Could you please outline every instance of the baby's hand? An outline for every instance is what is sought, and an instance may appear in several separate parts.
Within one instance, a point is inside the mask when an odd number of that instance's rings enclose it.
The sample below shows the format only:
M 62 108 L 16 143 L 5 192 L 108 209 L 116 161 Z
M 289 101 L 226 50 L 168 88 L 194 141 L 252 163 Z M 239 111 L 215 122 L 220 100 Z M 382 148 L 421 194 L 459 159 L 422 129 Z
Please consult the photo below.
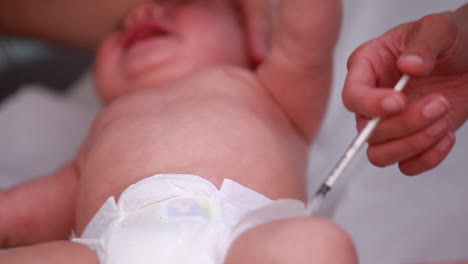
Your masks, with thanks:
M 365 43 L 354 52 L 347 63 L 349 71 L 343 93 L 343 99 L 346 107 L 351 111 L 356 113 L 358 130 L 362 129 L 370 117 L 389 115 L 378 127 L 369 142 L 368 157 L 375 166 L 385 166 L 398 163 L 401 171 L 408 175 L 415 175 L 436 167 L 445 159 L 455 142 L 454 132 L 465 122 L 468 116 L 468 51 L 468 20 L 466 14 L 468 5 L 455 12 L 449 12 L 427 16 L 418 21 L 400 25 L 378 38 Z M 390 90 L 400 77 L 402 72 L 413 76 L 403 94 Z

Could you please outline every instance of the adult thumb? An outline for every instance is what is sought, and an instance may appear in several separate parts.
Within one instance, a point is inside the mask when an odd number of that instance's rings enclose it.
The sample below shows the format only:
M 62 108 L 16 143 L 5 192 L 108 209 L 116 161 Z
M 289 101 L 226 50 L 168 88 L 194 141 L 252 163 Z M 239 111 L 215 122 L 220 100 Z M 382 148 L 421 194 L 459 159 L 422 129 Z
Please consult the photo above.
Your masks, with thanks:
M 420 77 L 429 75 L 434 69 L 437 63 L 437 59 L 454 44 L 456 36 L 456 27 L 447 13 L 427 15 L 414 23 L 412 29 L 408 34 L 406 42 L 406 47 L 398 59 L 397 64 L 401 72 L 414 76 Z

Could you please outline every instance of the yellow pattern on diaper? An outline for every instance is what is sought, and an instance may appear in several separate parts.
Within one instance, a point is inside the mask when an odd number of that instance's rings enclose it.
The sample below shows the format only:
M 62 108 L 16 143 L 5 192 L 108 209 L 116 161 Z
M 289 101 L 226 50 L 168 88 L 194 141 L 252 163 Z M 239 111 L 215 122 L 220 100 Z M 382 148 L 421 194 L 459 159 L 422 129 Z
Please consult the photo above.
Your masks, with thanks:
M 215 218 L 218 213 L 219 209 L 213 201 L 207 198 L 191 197 L 180 198 L 172 199 L 159 203 L 149 205 L 131 212 L 126 213 L 126 218 L 121 221 L 121 226 L 138 226 L 153 223 L 165 223 L 187 221 L 205 222 Z

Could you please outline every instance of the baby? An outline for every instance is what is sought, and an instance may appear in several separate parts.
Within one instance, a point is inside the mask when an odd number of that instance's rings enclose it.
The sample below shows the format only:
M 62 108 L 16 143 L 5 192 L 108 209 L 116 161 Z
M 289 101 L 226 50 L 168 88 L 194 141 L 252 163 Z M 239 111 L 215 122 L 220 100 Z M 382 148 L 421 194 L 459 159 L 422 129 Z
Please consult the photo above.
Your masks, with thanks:
M 137 6 L 126 18 L 122 29 L 110 35 L 101 45 L 95 62 L 95 79 L 98 92 L 106 106 L 94 123 L 76 159 L 49 176 L 16 187 L 1 194 L 0 237 L 7 246 L 64 238 L 74 229 L 71 241 L 57 241 L 16 248 L 0 253 L 0 263 L 214 263 L 357 263 L 355 252 L 348 236 L 339 228 L 325 220 L 305 216 L 304 202 L 306 198 L 305 177 L 308 148 L 317 131 L 325 110 L 330 83 L 331 55 L 339 27 L 332 17 L 337 11 L 338 1 L 286 0 L 280 4 L 276 36 L 271 52 L 257 67 L 247 51 L 239 11 L 226 1 L 201 1 L 153 1 Z M 328 26 L 326 32 L 313 31 L 321 23 Z

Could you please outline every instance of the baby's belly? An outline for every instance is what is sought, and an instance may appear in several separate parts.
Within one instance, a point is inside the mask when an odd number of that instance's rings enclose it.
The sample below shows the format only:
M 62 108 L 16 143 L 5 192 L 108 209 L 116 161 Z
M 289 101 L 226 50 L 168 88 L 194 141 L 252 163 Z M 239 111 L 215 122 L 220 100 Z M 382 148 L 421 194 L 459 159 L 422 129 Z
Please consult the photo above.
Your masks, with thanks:
M 304 179 L 306 162 L 307 146 L 290 124 L 284 115 L 271 100 L 263 89 L 253 81 L 238 80 L 229 75 L 219 73 L 215 78 L 206 73 L 169 87 L 135 94 L 112 105 L 99 117 L 84 147 L 79 160 L 81 176 L 78 203 L 77 231 L 81 232 L 92 216 L 109 196 L 119 196 L 122 191 L 130 185 L 154 174 L 172 173 L 179 174 L 193 174 L 206 178 L 219 188 L 224 178 L 229 178 L 272 198 L 290 198 L 305 199 Z M 210 82 L 204 80 L 209 76 Z

